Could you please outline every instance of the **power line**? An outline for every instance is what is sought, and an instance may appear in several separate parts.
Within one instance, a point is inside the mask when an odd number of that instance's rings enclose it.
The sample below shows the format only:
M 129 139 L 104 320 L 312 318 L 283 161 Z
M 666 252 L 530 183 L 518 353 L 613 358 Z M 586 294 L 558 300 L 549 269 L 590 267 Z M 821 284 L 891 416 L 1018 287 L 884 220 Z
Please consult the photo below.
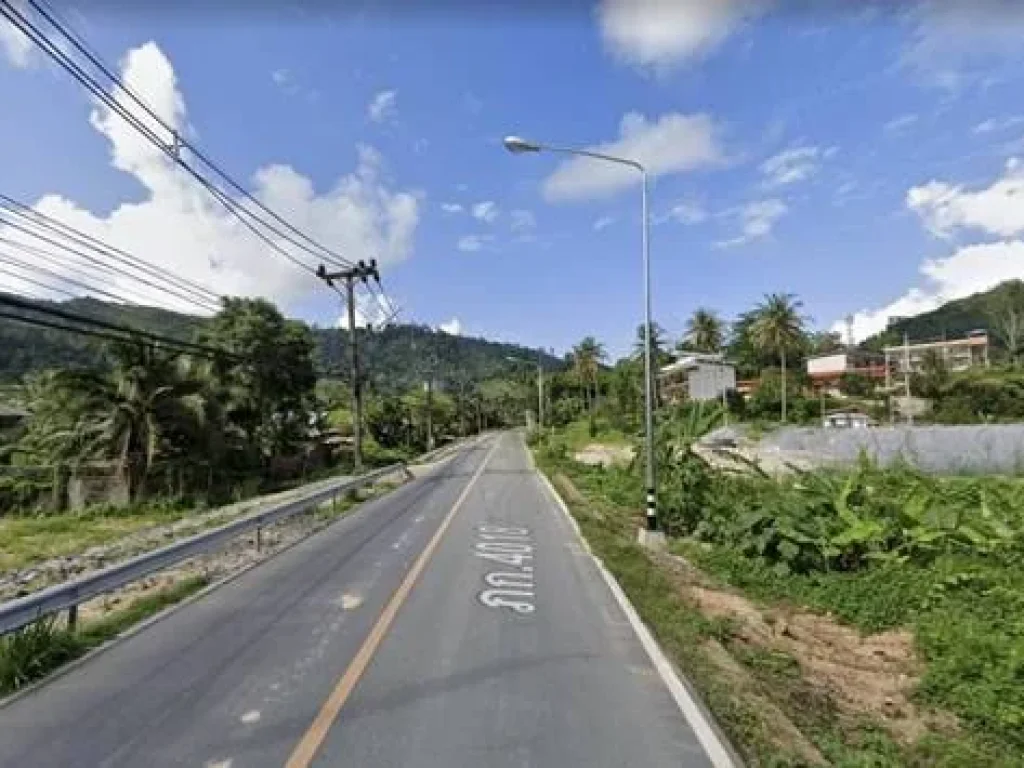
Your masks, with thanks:
M 159 284 L 145 277 L 133 274 L 124 268 L 115 266 L 87 253 L 40 234 L 0 215 L 0 225 L 14 229 L 51 245 L 75 256 L 107 272 L 122 276 L 174 297 L 189 304 L 197 306 L 205 310 L 217 310 L 220 306 L 212 300 L 171 286 Z M 0 237 L 1 242 L 30 251 L 43 258 L 58 258 L 57 254 L 16 240 Z M 162 275 L 159 270 L 153 270 L 161 279 L 167 279 L 167 275 Z M 80 264 L 72 266 L 85 267 Z
M 33 257 L 33 264 L 37 258 L 49 265 L 54 266 L 63 270 L 57 273 L 63 281 L 68 275 L 77 280 L 97 280 L 102 283 L 111 280 L 110 274 L 103 274 L 105 265 L 94 266 L 90 264 L 82 264 L 65 255 L 53 253 L 27 244 L 0 236 L 0 245 L 3 245 L 19 254 Z M 136 287 L 121 287 L 121 298 L 131 303 L 137 303 L 144 304 L 151 300 L 140 294 Z M 94 270 L 98 275 L 85 270 Z M 114 269 L 114 275 L 119 274 Z
M 125 341 L 135 339 L 157 343 L 176 348 L 184 352 L 210 357 L 219 357 L 236 361 L 243 360 L 240 356 L 223 349 L 202 344 L 184 341 L 152 332 L 117 324 L 75 313 L 52 306 L 46 306 L 14 296 L 0 294 L 0 305 L 4 305 L 25 311 L 36 313 L 83 325 L 90 326 L 101 331 L 121 334 L 120 339 Z M 22 315 L 14 315 L 13 319 L 22 319 Z M 29 316 L 28 320 L 39 319 Z
M 0 263 L 22 268 L 31 274 L 35 272 L 40 272 L 52 278 L 78 287 L 87 292 L 97 294 L 119 303 L 132 304 L 132 300 L 122 295 L 97 287 L 46 268 L 23 261 L 0 250 Z
M 46 215 L 12 198 L 0 193 L 0 208 L 18 217 L 22 220 L 30 219 L 32 224 L 46 231 L 60 236 L 84 248 L 117 261 L 152 277 L 169 282 L 176 288 L 198 300 L 207 300 L 214 304 L 219 304 L 220 297 L 217 293 L 190 279 L 176 275 L 172 272 L 158 267 L 145 260 L 74 228 L 66 223 Z
M 33 8 L 51 23 L 59 33 L 96 65 L 100 67 L 118 88 L 126 93 L 148 113 L 157 123 L 171 134 L 175 142 L 174 147 L 170 147 L 148 127 L 103 89 L 100 85 L 7 0 L 0 0 L 0 13 L 57 63 L 67 71 L 98 99 L 146 138 L 175 163 L 185 170 L 246 227 L 276 252 L 301 269 L 315 275 L 315 270 L 282 248 L 264 233 L 257 229 L 245 216 L 251 217 L 263 227 L 307 253 L 320 258 L 325 256 L 305 246 L 258 215 L 238 204 L 181 158 L 180 147 L 185 145 L 175 129 L 171 128 L 140 99 L 126 88 L 95 56 L 57 21 L 35 3 L 30 1 Z M 253 196 L 242 190 L 246 197 L 262 210 L 269 210 Z M 232 180 L 231 185 L 242 189 Z
M 79 295 L 58 287 L 44 283 L 32 277 L 26 277 L 10 270 L 0 267 L 0 274 L 4 274 L 19 281 L 34 285 L 45 290 L 63 295 L 73 299 L 79 297 Z
M 180 136 L 174 128 L 170 126 L 129 86 L 113 73 L 108 64 L 64 21 L 58 18 L 50 3 L 27 0 L 33 9 L 43 17 L 116 87 L 127 95 L 155 121 L 173 135 L 178 146 L 188 149 L 192 154 L 221 178 L 232 188 L 292 233 L 318 249 L 318 254 L 290 239 L 289 241 L 314 255 L 338 266 L 347 267 L 353 266 L 352 262 L 306 234 L 265 205 L 237 182 L 188 140 Z

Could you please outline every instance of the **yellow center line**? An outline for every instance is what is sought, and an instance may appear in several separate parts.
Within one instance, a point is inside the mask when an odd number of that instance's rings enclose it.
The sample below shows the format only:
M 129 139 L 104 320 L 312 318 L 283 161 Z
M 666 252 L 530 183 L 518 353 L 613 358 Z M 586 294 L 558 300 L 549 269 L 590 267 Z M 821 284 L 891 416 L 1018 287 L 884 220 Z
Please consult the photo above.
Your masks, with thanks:
M 330 728 L 372 659 L 376 651 L 440 541 L 475 484 L 484 471 L 501 438 L 495 440 L 482 462 L 445 517 L 437 530 L 385 607 L 363 644 L 319 711 L 316 717 L 291 754 L 285 768 L 305 768 L 309 766 L 326 737 Z

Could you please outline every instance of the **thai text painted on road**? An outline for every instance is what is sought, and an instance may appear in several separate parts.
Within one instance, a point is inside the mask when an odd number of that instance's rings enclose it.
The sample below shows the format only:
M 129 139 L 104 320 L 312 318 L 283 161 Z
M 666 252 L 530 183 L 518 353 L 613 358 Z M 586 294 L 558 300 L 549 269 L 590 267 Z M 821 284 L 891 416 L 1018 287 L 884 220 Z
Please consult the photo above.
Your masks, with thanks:
M 488 587 L 479 593 L 478 598 L 483 605 L 493 608 L 506 609 L 519 614 L 529 614 L 535 610 L 534 597 L 534 585 L 533 546 L 529 529 L 522 527 L 513 527 L 495 524 L 484 524 L 477 527 L 477 541 L 474 547 L 474 554 L 478 557 L 504 566 L 501 570 L 485 573 L 484 580 Z

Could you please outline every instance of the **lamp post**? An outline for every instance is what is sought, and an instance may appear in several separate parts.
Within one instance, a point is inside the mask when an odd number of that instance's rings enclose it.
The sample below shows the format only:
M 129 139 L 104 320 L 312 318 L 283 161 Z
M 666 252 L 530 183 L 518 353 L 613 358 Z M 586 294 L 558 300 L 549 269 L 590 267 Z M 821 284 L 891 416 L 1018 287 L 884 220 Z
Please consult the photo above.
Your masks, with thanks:
M 649 532 L 658 531 L 656 504 L 656 472 L 653 435 L 654 385 L 651 340 L 651 309 L 648 198 L 648 175 L 645 167 L 635 160 L 574 148 L 552 146 L 526 140 L 516 136 L 507 136 L 503 142 L 506 149 L 513 154 L 536 153 L 543 151 L 585 157 L 628 167 L 640 172 L 642 187 L 642 259 L 643 267 L 645 332 L 644 340 L 645 394 L 645 446 L 646 460 L 645 473 L 646 495 L 646 525 Z

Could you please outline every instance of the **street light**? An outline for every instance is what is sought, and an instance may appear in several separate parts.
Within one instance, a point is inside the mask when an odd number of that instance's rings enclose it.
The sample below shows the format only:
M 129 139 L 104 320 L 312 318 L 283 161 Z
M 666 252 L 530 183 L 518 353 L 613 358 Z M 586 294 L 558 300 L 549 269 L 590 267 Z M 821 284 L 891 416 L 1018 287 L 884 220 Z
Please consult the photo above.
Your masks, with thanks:
M 538 361 L 535 363 L 537 368 L 538 409 L 537 413 L 538 423 L 538 430 L 542 430 L 544 422 L 543 405 L 543 369 L 540 360 L 540 355 L 538 352 Z M 506 360 L 519 363 L 530 364 L 530 361 L 523 358 L 512 356 L 506 356 Z
M 645 389 L 645 441 L 646 463 L 645 471 L 646 489 L 646 522 L 648 532 L 658 531 L 656 504 L 656 477 L 653 438 L 653 412 L 654 384 L 651 339 L 651 303 L 650 280 L 648 195 L 648 176 L 646 168 L 640 163 L 634 160 L 581 149 L 546 145 L 511 135 L 502 140 L 505 147 L 512 154 L 534 153 L 543 151 L 580 156 L 626 166 L 639 171 L 642 183 L 642 256 L 643 266 L 645 331 L 644 337 Z

